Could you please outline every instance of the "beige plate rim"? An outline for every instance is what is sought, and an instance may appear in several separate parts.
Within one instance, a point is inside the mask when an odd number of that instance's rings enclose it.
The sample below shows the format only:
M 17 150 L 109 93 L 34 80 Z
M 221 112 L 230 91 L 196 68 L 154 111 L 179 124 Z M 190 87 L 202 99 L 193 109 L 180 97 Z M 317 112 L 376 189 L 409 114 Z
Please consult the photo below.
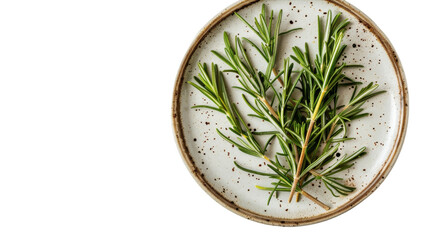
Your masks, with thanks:
M 186 166 L 200 186 L 215 200 L 220 204 L 231 211 L 241 216 L 254 221 L 266 224 L 281 226 L 293 226 L 313 224 L 319 222 L 324 221 L 339 215 L 349 210 L 358 204 L 370 195 L 381 184 L 392 168 L 397 159 L 405 137 L 407 126 L 409 109 L 408 104 L 408 93 L 404 71 L 395 50 L 385 35 L 370 18 L 355 7 L 344 0 L 325 0 L 336 5 L 353 15 L 375 35 L 384 47 L 395 70 L 398 81 L 400 100 L 400 112 L 398 133 L 393 146 L 386 163 L 370 183 L 356 196 L 346 203 L 329 212 L 308 218 L 288 219 L 269 217 L 255 213 L 249 210 L 236 205 L 224 197 L 209 185 L 196 167 L 187 147 L 185 140 L 181 121 L 180 104 L 181 87 L 184 80 L 184 72 L 188 62 L 199 44 L 209 32 L 212 29 L 220 22 L 234 12 L 261 0 L 246 0 L 237 2 L 224 10 L 210 21 L 199 33 L 187 52 L 182 62 L 176 79 L 173 96 L 172 111 L 173 126 L 176 142 Z

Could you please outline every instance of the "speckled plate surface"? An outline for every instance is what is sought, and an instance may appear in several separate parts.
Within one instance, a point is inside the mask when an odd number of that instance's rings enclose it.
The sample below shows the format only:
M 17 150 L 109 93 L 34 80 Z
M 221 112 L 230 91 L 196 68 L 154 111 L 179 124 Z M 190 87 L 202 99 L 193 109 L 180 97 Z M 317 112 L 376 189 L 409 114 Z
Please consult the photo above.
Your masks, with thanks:
M 228 8 L 213 19 L 201 32 L 191 46 L 181 65 L 176 83 L 173 101 L 173 123 L 177 142 L 185 163 L 201 187 L 217 201 L 228 209 L 244 217 L 263 223 L 286 226 L 303 225 L 319 222 L 333 217 L 345 212 L 363 200 L 377 188 L 389 172 L 397 158 L 404 139 L 407 121 L 408 107 L 407 90 L 404 74 L 398 58 L 392 46 L 377 26 L 366 16 L 350 4 L 340 0 L 287 1 L 283 0 L 268 0 L 264 1 L 247 1 L 239 2 Z M 268 192 L 255 189 L 255 185 L 269 186 L 269 178 L 254 176 L 234 168 L 234 160 L 247 167 L 264 171 L 269 171 L 261 160 L 245 155 L 219 137 L 216 132 L 216 128 L 223 130 L 228 127 L 228 123 L 223 115 L 213 111 L 189 109 L 194 105 L 210 103 L 201 94 L 186 83 L 198 74 L 197 65 L 199 61 L 208 63 L 217 62 L 222 70 L 227 68 L 210 53 L 211 49 L 223 52 L 223 44 L 222 33 L 226 31 L 259 41 L 255 35 L 231 13 L 237 11 L 248 20 L 257 16 L 263 3 L 276 12 L 283 8 L 282 30 L 300 27 L 304 29 L 281 38 L 279 56 L 286 57 L 290 55 L 292 46 L 303 47 L 305 42 L 309 42 L 313 54 L 317 43 L 317 15 L 324 17 L 327 11 L 342 12 L 344 17 L 352 20 L 344 41 L 348 46 L 344 61 L 350 64 L 363 64 L 364 68 L 347 70 L 347 74 L 365 83 L 374 82 L 387 92 L 368 101 L 365 106 L 370 116 L 352 122 L 349 127 L 351 129 L 349 136 L 357 139 L 341 145 L 340 154 L 349 154 L 363 146 L 367 146 L 368 154 L 356 161 L 353 168 L 339 176 L 344 178 L 347 184 L 357 187 L 353 193 L 344 197 L 333 197 L 322 184 L 317 182 L 309 187 L 305 190 L 332 208 L 328 212 L 303 197 L 300 202 L 287 203 L 288 193 L 282 193 L 267 206 Z M 241 100 L 241 91 L 232 91 L 232 99 L 242 111 L 249 111 Z M 252 129 L 267 130 L 270 126 L 254 119 L 248 119 Z M 249 47 L 247 51 L 256 65 L 265 66 L 263 60 Z M 237 85 L 235 73 L 224 74 L 228 85 Z M 350 96 L 351 90 L 344 88 L 341 94 L 346 98 Z

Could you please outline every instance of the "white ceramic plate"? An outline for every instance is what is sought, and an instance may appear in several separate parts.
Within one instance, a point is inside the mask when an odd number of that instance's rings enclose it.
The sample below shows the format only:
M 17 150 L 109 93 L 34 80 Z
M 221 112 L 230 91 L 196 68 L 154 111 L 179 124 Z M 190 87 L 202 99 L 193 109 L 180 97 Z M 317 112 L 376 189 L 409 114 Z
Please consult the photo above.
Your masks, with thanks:
M 187 166 L 197 181 L 207 193 L 228 209 L 249 219 L 270 224 L 287 226 L 309 224 L 328 219 L 344 212 L 356 205 L 376 189 L 391 169 L 398 155 L 404 138 L 407 121 L 407 92 L 404 74 L 397 56 L 388 40 L 373 22 L 353 6 L 341 0 L 328 1 L 322 0 L 301 1 L 269 0 L 265 1 L 247 1 L 236 3 L 214 18 L 200 33 L 189 50 L 180 68 L 176 84 L 173 102 L 173 121 L 178 145 Z M 281 38 L 279 56 L 286 57 L 291 54 L 291 47 L 296 46 L 303 47 L 307 41 L 313 54 L 317 44 L 317 15 L 324 17 L 327 11 L 342 12 L 343 17 L 350 19 L 351 23 L 344 41 L 348 46 L 345 55 L 347 64 L 363 64 L 364 68 L 347 70 L 347 75 L 356 78 L 364 83 L 374 82 L 380 85 L 380 89 L 388 92 L 371 99 L 364 105 L 371 116 L 351 122 L 349 138 L 354 136 L 357 140 L 347 142 L 340 147 L 340 154 L 349 154 L 363 146 L 367 146 L 368 154 L 358 160 L 352 169 L 339 175 L 345 179 L 348 184 L 357 187 L 354 192 L 344 197 L 333 197 L 323 184 L 317 183 L 305 190 L 332 208 L 328 212 L 303 197 L 300 202 L 287 203 L 288 193 L 282 193 L 267 206 L 268 192 L 255 189 L 255 185 L 268 186 L 271 181 L 267 178 L 251 175 L 234 167 L 234 160 L 250 168 L 270 172 L 261 160 L 244 154 L 220 138 L 216 132 L 216 127 L 224 131 L 229 125 L 223 115 L 212 111 L 191 109 L 193 105 L 210 104 L 201 94 L 186 83 L 198 74 L 197 62 L 218 63 L 222 69 L 228 69 L 209 51 L 216 50 L 223 53 L 223 31 L 260 42 L 258 38 L 236 17 L 231 14 L 236 11 L 251 22 L 259 13 L 263 3 L 276 13 L 283 8 L 282 30 L 300 27 L 304 29 Z M 241 99 L 241 91 L 231 91 L 233 100 L 242 111 L 248 111 Z M 252 49 L 248 47 L 248 53 L 256 65 L 265 66 L 263 59 Z M 252 129 L 269 129 L 270 125 L 248 118 Z M 229 85 L 237 85 L 235 73 L 224 74 Z M 350 96 L 351 89 L 344 89 L 341 96 Z

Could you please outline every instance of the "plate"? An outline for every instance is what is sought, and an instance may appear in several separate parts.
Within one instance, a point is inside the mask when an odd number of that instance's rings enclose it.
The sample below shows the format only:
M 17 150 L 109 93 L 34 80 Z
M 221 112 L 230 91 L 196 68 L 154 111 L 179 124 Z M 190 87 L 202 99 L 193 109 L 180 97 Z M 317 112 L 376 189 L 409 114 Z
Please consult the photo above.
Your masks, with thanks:
M 209 195 L 226 208 L 248 219 L 263 223 L 284 226 L 306 225 L 323 221 L 343 213 L 355 206 L 371 194 L 383 181 L 395 163 L 404 140 L 407 123 L 408 109 L 408 97 L 404 73 L 397 55 L 387 38 L 369 18 L 349 3 L 339 0 L 326 1 L 322 0 L 300 1 L 267 0 L 263 1 L 243 1 L 230 6 L 209 22 L 202 30 L 190 47 L 180 67 L 176 82 L 173 99 L 173 125 L 178 146 L 186 165 L 196 180 Z M 279 45 L 279 57 L 283 58 L 292 54 L 291 47 L 296 46 L 303 47 L 306 41 L 310 46 L 310 51 L 314 54 L 317 44 L 317 16 L 325 18 L 329 9 L 334 13 L 341 12 L 343 17 L 351 21 L 343 42 L 348 45 L 345 54 L 347 64 L 363 64 L 363 68 L 348 69 L 346 73 L 364 83 L 375 82 L 386 92 L 365 102 L 365 110 L 370 113 L 368 117 L 352 121 L 349 126 L 349 136 L 357 139 L 340 144 L 340 154 L 350 154 L 362 146 L 366 146 L 368 154 L 357 160 L 352 168 L 338 176 L 343 178 L 347 184 L 356 187 L 355 191 L 346 196 L 336 197 L 332 196 L 322 183 L 316 181 L 305 190 L 331 208 L 327 211 L 305 198 L 297 202 L 287 203 L 289 193 L 281 193 L 267 205 L 268 192 L 256 189 L 255 185 L 267 186 L 271 183 L 270 179 L 246 173 L 235 167 L 234 160 L 246 167 L 268 172 L 268 168 L 260 159 L 246 155 L 222 139 L 215 131 L 219 129 L 227 133 L 228 123 L 222 114 L 210 110 L 190 109 L 193 105 L 212 104 L 199 92 L 186 83 L 198 74 L 198 62 L 216 62 L 222 71 L 228 68 L 211 53 L 211 50 L 224 51 L 223 35 L 224 31 L 257 41 L 257 36 L 232 13 L 237 12 L 249 21 L 259 14 L 262 4 L 276 13 L 283 8 L 282 31 L 294 28 L 304 28 L 281 38 Z M 240 91 L 230 91 L 233 101 L 239 109 L 246 109 Z M 265 130 L 270 127 L 267 123 L 246 118 L 253 130 Z M 255 65 L 264 66 L 264 60 L 252 49 L 248 47 L 248 53 Z M 223 73 L 228 86 L 238 85 L 235 73 Z M 345 98 L 351 94 L 352 88 L 344 88 L 340 94 Z

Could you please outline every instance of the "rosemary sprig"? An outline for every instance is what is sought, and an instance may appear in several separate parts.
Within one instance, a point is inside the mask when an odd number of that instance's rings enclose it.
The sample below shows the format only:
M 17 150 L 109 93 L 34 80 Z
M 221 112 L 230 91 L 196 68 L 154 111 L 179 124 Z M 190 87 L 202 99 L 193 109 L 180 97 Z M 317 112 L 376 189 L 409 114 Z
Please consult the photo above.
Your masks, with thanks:
M 279 33 L 282 15 L 282 11 L 281 9 L 278 15 L 278 19 L 274 33 L 272 33 L 273 19 L 274 12 L 272 11 L 270 12 L 270 16 L 267 22 L 266 7 L 263 3 L 259 18 L 259 22 L 256 17 L 254 21 L 255 27 L 253 26 L 240 15 L 236 11 L 235 15 L 247 26 L 262 40 L 260 47 L 252 41 L 247 38 L 243 37 L 243 40 L 247 42 L 257 50 L 266 61 L 268 65 L 266 69 L 265 76 L 269 79 L 271 70 L 276 77 L 276 78 L 282 86 L 285 86 L 280 76 L 275 69 L 275 64 L 276 60 L 279 37 L 303 28 L 296 28 L 286 31 Z
M 216 64 L 212 64 L 212 72 L 210 76 L 207 65 L 198 64 L 200 73 L 198 77 L 194 77 L 195 83 L 190 81 L 189 83 L 210 99 L 216 106 L 216 107 L 198 105 L 192 108 L 208 108 L 225 114 L 231 126 L 229 129 L 237 136 L 239 143 L 230 139 L 217 129 L 218 134 L 225 140 L 238 147 L 239 150 L 250 155 L 263 158 L 268 161 L 270 161 L 264 154 L 266 149 L 262 149 L 245 123 L 234 104 L 231 104 L 225 85 L 223 76 Z
M 343 52 L 346 47 L 342 42 L 344 35 L 345 27 L 349 24 L 348 19 L 338 23 L 339 17 L 339 13 L 333 20 L 331 11 L 329 11 L 327 17 L 326 26 L 323 33 L 322 26 L 320 18 L 318 18 L 319 33 L 318 37 L 319 41 L 319 55 L 316 56 L 315 67 L 315 72 L 313 71 L 308 59 L 297 46 L 293 48 L 295 55 L 291 57 L 301 65 L 306 73 L 311 76 L 311 78 L 318 88 L 315 87 L 309 91 L 314 91 L 318 90 L 317 100 L 315 105 L 311 104 L 308 107 L 309 113 L 311 118 L 299 159 L 297 171 L 294 177 L 294 181 L 292 187 L 289 202 L 291 202 L 294 192 L 300 178 L 300 174 L 313 128 L 318 116 L 320 116 L 319 111 L 324 101 L 325 95 L 331 91 L 345 76 L 342 72 L 346 64 L 344 64 L 337 66 L 338 61 Z
M 278 115 L 273 108 L 271 103 L 267 100 L 266 95 L 267 91 L 271 88 L 275 91 L 273 85 L 274 80 L 278 80 L 283 87 L 284 84 L 279 75 L 275 70 L 275 66 L 279 40 L 280 35 L 281 36 L 301 28 L 297 28 L 284 32 L 280 32 L 282 17 L 282 10 L 279 11 L 275 25 L 273 23 L 274 19 L 273 18 L 274 13 L 272 10 L 268 19 L 267 19 L 265 3 L 259 16 L 259 20 L 255 17 L 255 28 L 239 14 L 235 13 L 238 18 L 247 26 L 262 40 L 261 47 L 259 47 L 252 41 L 247 38 L 241 39 L 235 36 L 234 43 L 234 48 L 227 33 L 224 33 L 225 51 L 226 57 L 216 51 L 211 51 L 220 59 L 228 65 L 231 69 L 230 71 L 237 73 L 240 77 L 238 80 L 241 86 L 242 87 L 237 87 L 250 95 L 256 99 L 267 108 L 272 116 L 278 119 Z M 249 59 L 249 58 L 243 45 L 243 41 L 248 43 L 257 50 L 266 61 L 267 63 L 265 73 L 256 70 Z M 271 74 L 273 71 L 275 79 L 270 82 Z
M 191 84 L 210 99 L 216 106 L 197 106 L 193 108 L 208 108 L 225 114 L 231 126 L 231 132 L 237 137 L 233 140 L 217 130 L 220 136 L 246 154 L 264 159 L 272 173 L 265 173 L 245 168 L 236 162 L 236 166 L 243 171 L 268 177 L 274 180 L 269 187 L 257 186 L 258 189 L 272 191 L 267 201 L 269 203 L 274 193 L 290 191 L 289 203 L 296 191 L 326 209 L 330 208 L 303 190 L 308 184 L 315 180 L 321 180 L 333 196 L 346 195 L 353 191 L 355 187 L 347 186 L 336 174 L 352 167 L 356 159 L 365 154 L 365 146 L 349 156 L 339 159 L 335 157 L 341 142 L 353 140 L 347 137 L 347 128 L 346 123 L 366 116 L 363 106 L 367 100 L 383 92 L 377 91 L 378 85 L 371 83 L 357 90 L 361 83 L 353 80 L 343 73 L 346 67 L 363 67 L 358 65 L 350 65 L 338 62 L 346 47 L 342 42 L 349 20 L 341 20 L 341 14 L 333 16 L 331 10 L 327 14 L 325 27 L 318 17 L 318 51 L 313 61 L 307 43 L 303 51 L 297 47 L 292 48 L 294 54 L 290 57 L 299 64 L 301 71 L 294 70 L 294 64 L 287 58 L 283 60 L 283 70 L 278 74 L 271 74 L 275 68 L 279 36 L 288 32 L 280 33 L 282 11 L 279 12 L 275 26 L 273 10 L 267 20 L 265 4 L 258 19 L 255 18 L 255 28 L 239 15 L 235 14 L 261 39 L 260 47 L 248 39 L 235 36 L 233 45 L 228 34 L 224 32 L 225 56 L 215 51 L 211 51 L 231 68 L 228 72 L 233 72 L 239 75 L 238 81 L 240 86 L 233 87 L 244 92 L 243 99 L 253 113 L 247 115 L 265 120 L 274 128 L 264 132 L 251 132 L 244 121 L 235 105 L 230 102 L 222 74 L 216 65 L 212 63 L 212 70 L 210 75 L 206 65 L 199 64 L 200 73 Z M 247 54 L 243 41 L 255 48 L 267 62 L 265 72 L 258 71 Z M 343 106 L 338 105 L 339 91 L 342 86 L 352 86 L 354 90 L 347 104 Z M 265 156 L 269 145 L 274 138 L 278 139 L 278 143 L 282 151 L 275 154 L 275 161 Z M 263 148 L 256 139 L 260 135 L 271 135 Z M 280 90 L 272 85 L 277 80 L 281 80 L 282 86 Z M 275 96 L 268 100 L 267 92 L 270 88 Z

